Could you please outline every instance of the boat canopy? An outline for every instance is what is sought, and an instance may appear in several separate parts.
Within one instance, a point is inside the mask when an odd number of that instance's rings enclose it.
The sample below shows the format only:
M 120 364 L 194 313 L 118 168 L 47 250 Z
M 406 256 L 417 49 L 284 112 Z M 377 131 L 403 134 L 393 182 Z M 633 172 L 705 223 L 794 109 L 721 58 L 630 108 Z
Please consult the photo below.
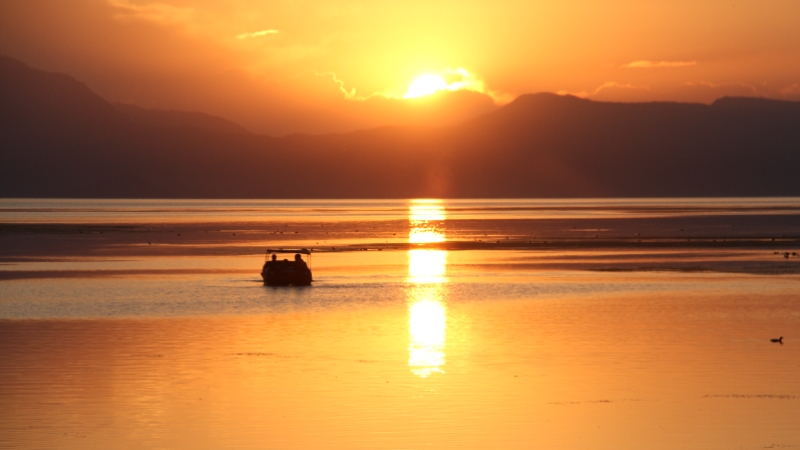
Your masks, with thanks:
M 267 254 L 271 254 L 276 253 L 274 254 L 283 253 L 291 253 L 295 254 L 299 253 L 301 254 L 310 255 L 311 251 L 307 249 L 267 249 Z

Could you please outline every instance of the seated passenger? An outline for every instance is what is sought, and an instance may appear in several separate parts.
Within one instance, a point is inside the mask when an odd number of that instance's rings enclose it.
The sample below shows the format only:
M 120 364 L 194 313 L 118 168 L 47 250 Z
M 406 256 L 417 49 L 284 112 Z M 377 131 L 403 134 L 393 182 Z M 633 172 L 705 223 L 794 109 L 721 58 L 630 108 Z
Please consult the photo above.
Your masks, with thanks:
M 297 253 L 296 255 L 295 253 L 294 263 L 299 266 L 305 268 L 307 268 L 307 265 L 305 261 L 304 261 L 299 253 Z
M 274 254 L 272 254 L 271 259 L 264 264 L 262 271 L 267 269 L 267 268 L 275 265 L 276 263 L 276 255 Z

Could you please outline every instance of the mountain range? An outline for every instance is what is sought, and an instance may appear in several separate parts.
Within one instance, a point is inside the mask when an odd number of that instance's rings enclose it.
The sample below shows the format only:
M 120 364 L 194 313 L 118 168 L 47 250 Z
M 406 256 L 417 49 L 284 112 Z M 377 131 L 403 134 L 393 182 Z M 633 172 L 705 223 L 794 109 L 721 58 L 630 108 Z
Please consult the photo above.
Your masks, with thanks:
M 0 197 L 145 198 L 381 198 L 454 197 L 466 198 L 774 196 L 800 196 L 800 103 L 756 98 L 722 98 L 709 105 L 681 103 L 610 103 L 545 93 L 525 95 L 494 111 L 450 127 L 385 127 L 342 134 L 273 136 L 255 135 L 231 121 L 201 113 L 145 109 L 132 105 L 110 103 L 70 76 L 36 70 L 15 59 L 0 56 Z

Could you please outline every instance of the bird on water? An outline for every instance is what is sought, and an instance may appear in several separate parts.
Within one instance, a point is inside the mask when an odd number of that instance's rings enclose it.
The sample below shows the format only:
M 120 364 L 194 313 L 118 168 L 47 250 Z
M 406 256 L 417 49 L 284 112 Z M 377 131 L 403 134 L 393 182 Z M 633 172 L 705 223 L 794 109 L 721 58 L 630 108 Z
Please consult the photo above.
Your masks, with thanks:
M 783 344 L 782 339 L 783 341 L 783 337 L 782 336 L 778 338 L 774 338 L 770 340 L 770 342 Z

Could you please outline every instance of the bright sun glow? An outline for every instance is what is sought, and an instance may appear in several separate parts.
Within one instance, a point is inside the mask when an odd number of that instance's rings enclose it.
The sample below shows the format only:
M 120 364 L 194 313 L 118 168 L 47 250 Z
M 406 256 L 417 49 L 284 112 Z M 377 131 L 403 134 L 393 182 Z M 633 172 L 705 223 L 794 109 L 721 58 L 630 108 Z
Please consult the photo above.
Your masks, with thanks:
M 455 69 L 449 68 L 443 70 L 436 74 L 427 74 L 421 75 L 413 80 L 403 98 L 410 99 L 417 98 L 430 95 L 440 91 L 451 91 L 466 90 L 481 93 L 485 93 L 484 85 L 482 80 L 476 77 L 461 67 Z
M 429 74 L 418 76 L 411 84 L 403 98 L 416 98 L 433 94 L 438 91 L 449 89 L 449 85 L 441 76 Z

